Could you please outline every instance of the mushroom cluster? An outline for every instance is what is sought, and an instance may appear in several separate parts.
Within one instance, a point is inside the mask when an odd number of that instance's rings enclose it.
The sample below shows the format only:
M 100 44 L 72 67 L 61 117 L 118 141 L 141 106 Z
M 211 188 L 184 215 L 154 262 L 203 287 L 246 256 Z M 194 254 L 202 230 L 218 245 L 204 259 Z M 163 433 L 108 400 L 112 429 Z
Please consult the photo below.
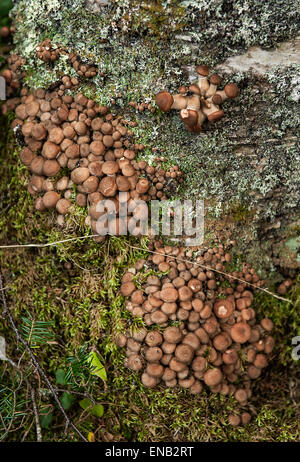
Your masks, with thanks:
M 227 98 L 236 98 L 239 93 L 237 85 L 233 83 L 228 83 L 223 90 L 218 90 L 218 87 L 221 83 L 222 79 L 219 75 L 215 73 L 209 76 L 209 68 L 205 65 L 201 65 L 196 68 L 198 76 L 198 81 L 190 85 L 188 88 L 184 86 L 180 87 L 178 94 L 172 95 L 166 91 L 162 91 L 156 95 L 156 103 L 163 112 L 167 112 L 173 109 L 180 111 L 180 118 L 188 132 L 201 133 L 203 124 L 206 119 L 210 122 L 215 122 L 223 117 L 224 113 L 220 106 Z
M 144 102 L 138 103 L 134 101 L 131 101 L 127 104 L 131 107 L 140 112 L 140 113 L 145 111 L 146 110 L 150 111 L 152 113 L 156 112 L 155 111 L 155 109 L 151 103 L 146 103 Z
M 93 77 L 97 75 L 97 68 L 95 65 L 88 63 L 83 62 L 76 53 L 70 53 L 69 56 L 69 61 L 79 76 L 89 78 Z
M 164 163 L 168 160 L 163 157 L 157 157 L 153 160 L 155 161 L 155 165 L 148 165 L 145 161 L 135 162 L 133 161 L 134 168 L 139 170 L 142 176 L 148 180 L 151 186 L 149 188 L 147 192 L 147 196 L 145 200 L 149 200 L 156 199 L 166 200 L 168 196 L 172 196 L 176 193 L 178 186 L 183 180 L 182 175 L 182 171 L 180 171 L 178 166 L 176 165 L 167 169 L 163 167 L 163 163 Z
M 57 48 L 53 48 L 52 43 L 50 39 L 45 39 L 45 40 L 38 44 L 37 48 L 36 46 L 37 57 L 45 63 L 54 62 L 58 59 L 60 54 L 60 50 Z
M 88 78 L 93 77 L 97 75 L 97 68 L 95 65 L 88 63 L 84 63 L 77 54 L 72 52 L 70 54 L 65 47 L 61 46 L 54 48 L 50 39 L 48 38 L 39 44 L 36 48 L 37 57 L 41 60 L 46 63 L 54 62 L 58 59 L 60 55 L 67 55 L 69 62 L 76 71 L 78 76 Z
M 0 75 L 5 78 L 6 84 L 6 95 L 7 99 L 11 97 L 21 86 L 21 80 L 24 78 L 25 74 L 22 70 L 22 67 L 25 63 L 25 59 L 21 57 L 16 54 L 13 54 L 7 58 L 8 67 L 3 70 Z M 4 111 L 5 113 L 5 108 Z
M 289 278 L 285 280 L 277 287 L 277 292 L 281 295 L 285 295 L 288 290 L 292 285 L 292 279 Z
M 119 347 L 126 347 L 125 365 L 132 370 L 142 372 L 141 381 L 147 387 L 154 387 L 161 382 L 168 387 L 182 387 L 190 390 L 192 394 L 202 393 L 204 383 L 211 392 L 234 396 L 241 408 L 245 408 L 252 393 L 252 382 L 259 377 L 268 363 L 268 358 L 274 346 L 274 340 L 270 333 L 274 325 L 270 319 L 264 318 L 258 323 L 255 318 L 256 314 L 252 307 L 253 295 L 252 284 L 259 288 L 263 283 L 250 265 L 245 265 L 242 271 L 224 275 L 216 271 L 224 272 L 226 262 L 230 261 L 230 255 L 225 253 L 222 245 L 208 250 L 193 259 L 193 251 L 183 248 L 164 247 L 157 241 L 155 252 L 146 259 L 138 261 L 134 267 L 124 274 L 120 290 L 122 295 L 126 298 L 126 307 L 134 317 L 142 317 L 146 327 L 136 332 L 125 331 L 117 336 L 116 342 Z M 236 420 L 245 424 L 247 420 L 246 415 L 238 415 L 231 418 L 233 425 Z
M 73 198 L 80 207 L 89 206 L 89 213 L 85 223 L 92 228 L 94 234 L 100 234 L 98 241 L 102 240 L 102 228 L 107 229 L 107 223 L 104 219 L 110 211 L 109 203 L 106 212 L 98 212 L 98 201 L 113 200 L 117 214 L 111 225 L 115 227 L 112 233 L 108 230 L 109 234 L 123 234 L 129 218 L 134 214 L 139 219 L 146 219 L 148 215 L 148 207 L 135 202 L 138 198 L 147 201 L 152 198 L 166 198 L 162 190 L 166 186 L 176 188 L 176 181 L 182 181 L 181 173 L 176 165 L 164 171 L 159 162 L 154 166 L 150 166 L 144 161 L 135 161 L 136 154 L 145 149 L 143 145 L 134 143 L 130 129 L 132 124 L 118 115 L 111 114 L 108 107 L 97 104 L 80 93 L 73 97 L 67 91 L 78 84 L 78 79 L 63 76 L 55 91 L 38 88 L 31 94 L 26 87 L 21 89 L 20 97 L 7 101 L 5 111 L 15 108 L 16 119 L 11 124 L 23 147 L 20 152 L 20 159 L 28 168 L 32 175 L 27 189 L 35 198 L 35 207 L 39 212 L 55 208 L 59 214 L 57 218 L 59 224 L 64 224 L 64 216 L 69 212 Z M 120 206 L 119 200 L 127 202 L 127 215 L 119 213 Z M 119 198 L 120 192 L 124 194 Z

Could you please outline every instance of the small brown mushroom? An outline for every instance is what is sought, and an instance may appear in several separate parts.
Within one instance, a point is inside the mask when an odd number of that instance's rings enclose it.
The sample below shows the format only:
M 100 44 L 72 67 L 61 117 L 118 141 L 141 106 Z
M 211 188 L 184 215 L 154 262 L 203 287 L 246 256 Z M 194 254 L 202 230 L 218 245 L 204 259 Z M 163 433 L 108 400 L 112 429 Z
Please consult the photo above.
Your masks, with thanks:
M 164 330 L 163 337 L 164 335 L 164 340 L 169 343 L 179 343 L 182 338 L 182 334 L 179 328 L 174 326 L 170 326 L 172 327 L 168 327 Z
M 133 354 L 129 356 L 128 361 L 128 366 L 131 370 L 136 371 L 140 371 L 143 367 L 141 356 L 136 354 Z
M 189 364 L 192 360 L 194 355 L 194 351 L 193 348 L 188 345 L 184 344 L 180 344 L 176 347 L 175 351 L 175 355 L 178 360 L 184 363 Z
M 45 193 L 43 197 L 43 203 L 46 208 L 53 208 L 57 205 L 56 204 L 60 198 L 59 194 L 57 192 L 53 191 L 49 191 Z
M 210 369 L 207 371 L 205 373 L 203 377 L 205 384 L 210 387 L 213 387 L 221 383 L 223 376 L 222 372 L 217 368 L 213 368 L 215 369 Z
M 206 93 L 210 86 L 210 85 L 207 78 L 209 74 L 209 70 L 208 66 L 204 65 L 200 65 L 196 67 L 196 71 L 199 77 L 198 78 L 198 86 L 200 89 L 201 95 L 204 96 L 205 96 Z
M 143 373 L 141 377 L 141 380 L 142 384 L 148 388 L 152 388 L 156 386 L 158 382 L 158 378 L 156 377 L 150 376 L 149 374 L 145 373 Z
M 209 79 L 210 83 L 209 89 L 206 92 L 205 96 L 208 98 L 212 97 L 215 93 L 217 89 L 218 85 L 220 85 L 222 78 L 217 74 L 212 74 Z
M 162 335 L 157 331 L 150 331 L 146 336 L 145 341 L 148 346 L 153 347 L 160 345 L 162 343 L 163 339 Z
M 222 319 L 230 317 L 234 310 L 234 302 L 228 299 L 220 300 L 219 300 L 214 303 L 214 311 L 217 317 Z
M 231 338 L 236 342 L 241 344 L 247 342 L 250 338 L 251 334 L 251 330 L 250 326 L 246 323 L 244 322 L 240 322 L 233 325 L 230 331 Z

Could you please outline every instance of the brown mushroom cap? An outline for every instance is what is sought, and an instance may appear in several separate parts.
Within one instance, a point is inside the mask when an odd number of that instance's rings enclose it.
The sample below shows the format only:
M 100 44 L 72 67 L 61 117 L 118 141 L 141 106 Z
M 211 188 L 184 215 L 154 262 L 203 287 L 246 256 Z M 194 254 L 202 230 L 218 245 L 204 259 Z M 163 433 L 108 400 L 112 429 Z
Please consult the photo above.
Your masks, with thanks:
M 195 381 L 192 385 L 189 390 L 191 394 L 198 394 L 202 392 L 203 388 L 203 387 L 200 381 L 196 380 Z
M 220 110 L 218 110 L 208 115 L 207 118 L 210 122 L 214 122 L 220 119 L 224 116 L 224 111 Z
M 206 359 L 202 356 L 196 356 L 192 363 L 192 369 L 196 372 L 204 372 L 206 368 Z
M 224 300 L 217 300 L 214 304 L 214 311 L 217 317 L 222 319 L 227 318 L 232 315 L 232 314 L 234 310 L 234 303 L 231 299 L 230 301 L 228 298 Z
M 200 95 L 201 93 L 199 86 L 196 84 L 191 84 L 189 87 L 189 89 L 192 93 Z
M 164 372 L 162 378 L 164 381 L 168 381 L 172 380 L 176 378 L 176 372 L 172 370 L 168 367 L 167 366 L 164 370 Z
M 76 184 L 80 184 L 84 182 L 90 175 L 89 169 L 85 167 L 78 167 L 71 172 L 71 180 Z
M 209 70 L 208 66 L 204 65 L 200 65 L 196 67 L 196 71 L 199 75 L 204 76 L 208 76 L 209 74 Z
M 241 421 L 243 425 L 246 425 L 250 422 L 251 418 L 251 414 L 247 412 L 243 412 L 241 415 Z
M 170 326 L 172 327 L 168 327 L 164 330 L 163 337 L 164 335 L 164 340 L 169 343 L 177 343 L 181 340 L 182 336 L 182 332 L 181 331 L 178 327 L 174 326 Z
M 212 387 L 216 386 L 222 382 L 223 376 L 222 372 L 217 368 L 213 368 L 215 369 L 210 369 L 207 371 L 205 373 L 203 377 L 204 381 L 207 386 Z
M 126 346 L 127 340 L 127 338 L 125 334 L 121 333 L 119 334 L 118 334 L 115 340 L 116 345 L 121 348 L 124 348 L 122 347 Z
M 146 373 L 151 376 L 159 378 L 162 377 L 164 371 L 164 367 L 161 364 L 157 363 L 149 363 L 146 369 Z
M 159 324 L 161 325 L 167 322 L 168 318 L 168 316 L 160 310 L 156 310 L 150 314 L 151 321 L 155 324 Z
M 35 201 L 35 209 L 39 211 L 43 211 L 47 209 L 46 208 L 43 202 L 43 201 L 42 197 L 37 197 Z
M 157 377 L 150 376 L 149 374 L 145 373 L 143 373 L 141 377 L 141 380 L 142 384 L 148 388 L 152 388 L 156 386 L 158 382 L 158 381 Z
M 251 329 L 249 325 L 244 322 L 240 322 L 233 325 L 230 331 L 231 338 L 236 342 L 241 344 L 246 342 L 250 339 L 251 333 Z
M 211 75 L 209 79 L 211 84 L 216 85 L 216 86 L 220 85 L 221 81 L 222 81 L 222 77 L 215 73 Z
M 219 351 L 224 352 L 229 346 L 231 341 L 230 341 L 229 337 L 226 333 L 222 333 L 217 335 L 213 338 L 213 344 L 215 349 Z
M 178 380 L 179 387 L 180 385 L 183 388 L 189 388 L 194 384 L 195 380 L 194 376 L 191 376 L 186 378 Z
M 28 147 L 24 147 L 20 152 L 19 156 L 21 161 L 24 165 L 28 166 L 30 165 L 32 161 L 36 156 Z
M 255 379 L 259 377 L 261 373 L 261 369 L 260 369 L 253 365 L 249 365 L 247 369 L 247 373 L 250 378 L 251 379 Z
M 213 94 L 212 101 L 213 103 L 217 105 L 220 105 L 223 101 L 222 97 L 220 96 L 222 95 L 216 94 L 214 96 Z
M 59 127 L 53 127 L 49 132 L 48 142 L 51 142 L 56 144 L 57 145 L 58 145 L 63 141 L 64 137 L 63 130 Z
M 43 162 L 43 174 L 49 177 L 56 176 L 60 169 L 60 165 L 56 159 L 48 159 Z
M 107 197 L 111 197 L 114 196 L 117 190 L 117 186 L 115 178 L 111 177 L 104 177 L 101 181 L 99 186 L 99 190 L 103 195 Z
M 62 215 L 64 215 L 68 213 L 68 211 L 72 204 L 71 203 L 68 199 L 62 198 L 63 199 L 59 199 L 56 204 L 56 210 Z
M 169 363 L 169 365 L 170 369 L 171 369 L 178 373 L 179 372 L 183 371 L 186 367 L 186 364 L 178 360 L 177 358 L 173 357 L 172 358 Z
M 241 421 L 240 416 L 232 414 L 231 413 L 228 417 L 228 422 L 233 426 L 239 426 Z
M 163 355 L 161 348 L 157 347 L 149 347 L 146 352 L 145 355 L 146 360 L 150 362 L 159 362 Z
M 179 300 L 185 302 L 183 301 L 187 301 L 191 299 L 193 294 L 191 290 L 188 286 L 183 286 L 178 289 L 178 292 Z
M 165 354 L 170 354 L 174 352 L 176 348 L 176 343 L 171 343 L 164 341 L 161 346 L 162 349 Z
M 194 355 L 194 351 L 193 348 L 188 345 L 183 344 L 179 344 L 176 348 L 175 351 L 175 355 L 178 360 L 184 363 L 189 364 L 192 360 Z
M 141 356 L 136 354 L 133 354 L 129 356 L 128 361 L 128 368 L 129 368 L 134 371 L 140 371 L 143 367 Z
M 239 94 L 239 90 L 236 84 L 232 83 L 228 83 L 224 88 L 225 94 L 226 94 L 228 98 L 236 98 Z
M 234 364 L 236 363 L 238 359 L 238 355 L 236 350 L 232 349 L 228 349 L 230 350 L 226 350 L 222 355 L 222 358 L 224 363 L 230 365 L 230 364 Z
M 45 193 L 43 197 L 43 203 L 46 208 L 52 208 L 56 206 L 56 204 L 60 198 L 59 194 L 57 192 L 53 191 L 49 191 Z
M 178 292 L 175 288 L 171 287 L 167 287 L 167 288 L 161 290 L 160 293 L 160 298 L 165 302 L 175 302 L 178 298 Z
M 248 397 L 246 391 L 243 389 L 237 389 L 234 395 L 235 399 L 241 404 L 246 402 Z
M 112 175 L 118 172 L 119 168 L 118 163 L 114 161 L 107 161 L 102 164 L 102 172 L 106 175 Z
M 122 284 L 120 290 L 123 296 L 129 296 L 136 290 L 136 286 L 135 285 L 132 281 L 129 281 Z
M 47 131 L 43 125 L 44 124 L 38 123 L 40 124 L 35 124 L 32 129 L 31 133 L 33 138 L 34 138 L 37 140 L 41 140 L 45 138 L 47 134 Z
M 274 326 L 272 321 L 270 319 L 266 318 L 265 318 L 261 320 L 261 323 L 260 323 L 263 328 L 264 329 L 269 332 L 272 331 L 273 327 Z
M 162 335 L 157 331 L 150 331 L 146 336 L 145 341 L 148 346 L 153 347 L 160 345 L 162 343 L 163 339 Z
M 190 332 L 183 338 L 182 343 L 190 346 L 194 350 L 198 350 L 200 346 L 200 341 L 196 334 Z
M 198 120 L 198 112 L 194 110 L 190 109 L 182 109 L 180 112 L 180 118 L 186 126 L 190 127 L 194 127 L 196 124 Z
M 268 363 L 267 360 L 266 356 L 263 354 L 260 353 L 256 355 L 253 365 L 259 369 L 261 369 L 267 366 Z
M 170 110 L 174 100 L 172 95 L 164 90 L 156 95 L 155 100 L 158 107 L 164 112 L 166 112 Z
M 60 150 L 60 147 L 56 144 L 51 141 L 46 141 L 43 146 L 42 153 L 45 158 L 50 159 L 55 159 L 57 156 Z

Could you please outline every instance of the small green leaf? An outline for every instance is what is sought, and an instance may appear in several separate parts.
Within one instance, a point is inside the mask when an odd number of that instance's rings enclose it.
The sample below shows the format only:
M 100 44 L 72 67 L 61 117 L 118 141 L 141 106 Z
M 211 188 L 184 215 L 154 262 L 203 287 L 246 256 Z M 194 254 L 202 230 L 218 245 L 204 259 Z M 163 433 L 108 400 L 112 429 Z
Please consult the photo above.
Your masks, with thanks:
M 75 396 L 69 393 L 65 392 L 63 392 L 62 396 L 60 399 L 62 405 L 65 410 L 67 410 L 71 407 L 75 400 L 76 399 Z
M 96 352 L 90 352 L 88 359 L 89 364 L 91 368 L 91 373 L 99 377 L 103 380 L 105 381 L 107 380 L 107 376 L 106 371 L 99 358 Z
M 79 404 L 84 410 L 90 407 L 91 405 L 92 407 L 92 405 L 91 401 L 87 398 L 82 399 L 79 403 Z
M 104 413 L 104 409 L 103 405 L 100 404 L 94 405 L 93 404 L 88 398 L 83 398 L 79 403 L 79 404 L 84 410 L 88 410 L 89 411 L 91 415 L 98 417 L 102 417 Z
M 52 412 L 50 412 L 52 408 L 49 406 L 41 410 L 40 415 L 40 422 L 41 428 L 48 429 L 49 429 L 50 424 L 51 424 L 53 419 L 53 415 Z
M 99 404 L 95 405 L 94 404 L 94 408 L 93 406 L 91 414 L 98 417 L 102 417 L 104 413 L 104 409 L 103 405 Z
M 66 385 L 67 383 L 66 379 L 66 375 L 63 369 L 58 369 L 56 372 L 56 383 L 62 385 Z

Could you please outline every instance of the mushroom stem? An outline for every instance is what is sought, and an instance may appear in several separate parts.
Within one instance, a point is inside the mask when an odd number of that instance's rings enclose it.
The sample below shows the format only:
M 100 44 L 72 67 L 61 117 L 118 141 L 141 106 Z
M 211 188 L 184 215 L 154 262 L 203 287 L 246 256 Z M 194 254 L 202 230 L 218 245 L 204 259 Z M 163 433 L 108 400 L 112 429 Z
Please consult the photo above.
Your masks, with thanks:
M 223 90 L 215 92 L 215 93 L 212 99 L 215 104 L 220 104 L 219 100 L 221 96 L 222 102 L 229 98 L 235 98 L 238 96 L 239 92 L 237 85 L 233 83 L 230 83 L 226 85 Z
M 222 78 L 217 74 L 212 74 L 210 77 L 210 84 L 209 88 L 206 92 L 206 98 L 209 98 L 213 96 L 217 90 L 218 85 L 220 85 Z
M 200 108 L 200 99 L 199 95 L 195 94 L 193 95 L 188 97 L 187 102 L 187 104 L 186 109 L 190 109 L 196 111 L 198 111 Z
M 206 98 L 209 98 L 215 94 L 217 90 L 217 86 L 219 86 L 212 83 L 210 83 L 210 85 L 208 89 L 205 94 Z
M 183 96 L 182 94 L 175 94 L 177 95 L 173 95 L 173 105 L 172 103 L 171 109 L 180 110 L 185 109 L 187 106 L 187 96 Z
M 202 96 L 205 96 L 210 86 L 210 85 L 206 76 L 203 76 L 199 75 L 198 80 L 198 85 L 200 89 L 200 92 Z
M 203 113 L 201 109 L 198 110 L 198 115 L 197 124 L 193 127 L 193 131 L 196 133 L 200 133 L 202 130 L 202 125 L 206 118 L 205 114 Z

